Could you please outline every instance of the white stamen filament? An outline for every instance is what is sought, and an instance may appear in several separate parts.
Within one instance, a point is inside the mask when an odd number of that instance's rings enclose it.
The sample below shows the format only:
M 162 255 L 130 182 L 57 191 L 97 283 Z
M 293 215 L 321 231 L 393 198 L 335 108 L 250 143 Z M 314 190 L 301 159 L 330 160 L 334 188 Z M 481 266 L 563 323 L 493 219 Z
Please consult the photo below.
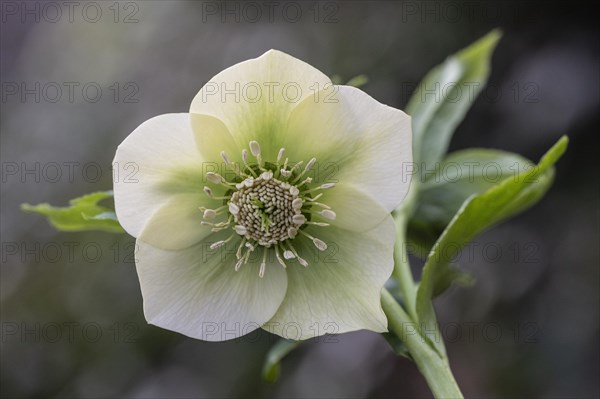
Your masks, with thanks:
M 282 158 L 285 151 L 285 148 L 281 148 L 278 153 L 277 158 L 277 164 L 279 164 L 279 163 Z
M 260 266 L 259 275 L 260 278 L 263 278 L 265 273 L 266 267 L 267 248 L 264 248 L 263 251 L 263 257 L 262 262 Z
M 287 266 L 282 258 L 281 258 L 279 250 L 280 246 L 279 244 L 278 244 L 274 246 L 275 254 L 276 258 L 280 264 L 285 268 L 283 269 L 287 268 Z
M 333 211 L 329 209 L 325 209 L 318 213 L 322 216 L 327 219 L 331 220 L 335 220 L 336 218 L 336 213 Z
M 226 165 L 230 165 L 231 163 L 231 162 L 225 151 L 221 151 L 221 153 L 220 154 Z
M 257 157 L 260 156 L 261 152 L 260 145 L 255 141 L 251 141 L 249 144 L 250 150 L 253 156 Z
M 307 194 L 318 190 L 322 190 L 329 189 L 335 187 L 335 183 L 325 183 L 318 187 L 303 191 L 302 194 Z
M 298 261 L 302 266 L 306 267 L 308 266 L 308 262 L 299 256 L 299 255 L 293 246 L 288 240 L 286 243 L 288 243 L 287 244 L 293 254 L 298 260 Z
M 222 178 L 219 174 L 212 172 L 207 172 L 206 174 L 207 180 L 211 182 L 216 184 L 220 184 L 221 183 L 223 179 Z
M 231 201 L 228 205 L 229 212 L 234 216 L 238 214 L 240 209 L 239 210 L 239 206 L 232 202 Z
M 271 171 L 266 171 L 262 173 L 261 176 L 262 179 L 267 181 L 273 178 L 273 172 Z
M 208 225 L 218 227 L 224 227 L 229 225 L 232 219 L 232 216 L 230 216 L 226 221 L 217 223 L 213 223 L 204 221 L 201 221 L 201 224 L 204 225 Z
M 236 272 L 239 271 L 239 270 L 244 262 L 244 258 L 243 257 L 239 259 L 238 260 L 235 265 L 234 269 Z
M 292 205 L 293 209 L 297 209 L 295 210 L 301 209 L 304 203 L 302 199 L 300 198 L 296 198 L 292 203 Z
M 311 201 L 311 204 L 314 205 L 321 207 L 325 209 L 331 209 L 331 207 L 325 204 L 318 202 Z
M 303 171 L 295 178 L 293 182 L 297 182 L 308 172 L 313 168 L 316 162 L 316 158 L 313 157 L 306 165 Z M 312 178 L 308 178 L 302 183 L 298 185 L 302 185 L 307 181 L 312 181 Z
M 313 202 L 317 200 L 323 196 L 323 193 L 319 193 L 319 194 L 312 198 L 305 198 L 309 201 Z
M 324 227 L 330 226 L 330 223 L 318 222 L 309 221 L 305 223 L 308 224 L 317 226 Z
M 300 161 L 294 165 L 291 169 L 291 173 L 292 172 L 297 168 L 299 169 L 304 162 L 302 161 Z
M 224 240 L 220 240 L 222 241 L 218 241 L 210 245 L 210 249 L 213 250 L 214 250 L 226 244 L 226 241 Z
M 306 222 L 306 218 L 304 215 L 300 214 L 296 215 L 295 214 L 292 218 L 293 223 L 300 225 L 304 224 Z
M 243 248 L 244 248 L 244 243 L 245 245 L 246 240 L 247 239 L 243 238 L 240 243 L 236 252 L 236 257 L 237 259 L 241 259 L 242 255 L 241 253 Z
M 298 260 L 300 264 L 304 267 L 308 267 L 308 265 L 309 265 L 307 261 L 300 257 L 297 257 Z
M 314 237 L 302 230 L 299 231 L 299 232 L 307 237 L 312 240 L 313 244 L 321 251 L 325 251 L 327 248 L 327 244 L 323 241 L 319 239 Z
M 298 230 L 292 227 L 290 227 L 287 231 L 288 236 L 293 239 L 297 234 Z
M 306 184 L 310 184 L 312 182 L 312 178 L 310 177 L 306 177 L 308 178 L 305 178 L 302 182 L 298 184 L 298 186 L 302 186 Z
M 327 244 L 321 240 L 316 238 L 313 239 L 313 244 L 321 251 L 325 251 L 327 248 Z
M 207 220 L 212 220 L 216 217 L 217 213 L 215 210 L 210 209 L 206 209 L 203 214 L 203 218 Z
M 248 161 L 248 152 L 246 149 L 242 149 L 242 159 L 245 166 L 252 176 L 257 177 L 257 175 L 253 169 L 249 166 Z

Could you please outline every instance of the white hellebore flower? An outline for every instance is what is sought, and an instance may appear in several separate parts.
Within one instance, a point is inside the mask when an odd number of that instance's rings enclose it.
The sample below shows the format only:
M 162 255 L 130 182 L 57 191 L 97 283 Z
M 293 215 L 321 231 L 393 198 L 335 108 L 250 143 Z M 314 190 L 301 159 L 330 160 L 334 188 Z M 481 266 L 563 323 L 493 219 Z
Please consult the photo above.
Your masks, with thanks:
M 387 320 L 379 302 L 382 288 L 392 271 L 395 231 L 390 212 L 400 204 L 410 184 L 401 174 L 403 163 L 412 162 L 410 117 L 401 111 L 381 104 L 360 90 L 346 86 L 334 86 L 326 75 L 309 65 L 282 52 L 271 50 L 258 58 L 245 61 L 224 70 L 203 87 L 192 101 L 190 113 L 166 114 L 149 119 L 132 132 L 118 148 L 115 159 L 114 192 L 117 217 L 125 230 L 137 239 L 136 264 L 143 296 L 145 316 L 149 323 L 199 339 L 217 342 L 238 337 L 261 327 L 289 339 L 305 339 L 327 333 L 340 333 L 362 329 L 387 332 Z

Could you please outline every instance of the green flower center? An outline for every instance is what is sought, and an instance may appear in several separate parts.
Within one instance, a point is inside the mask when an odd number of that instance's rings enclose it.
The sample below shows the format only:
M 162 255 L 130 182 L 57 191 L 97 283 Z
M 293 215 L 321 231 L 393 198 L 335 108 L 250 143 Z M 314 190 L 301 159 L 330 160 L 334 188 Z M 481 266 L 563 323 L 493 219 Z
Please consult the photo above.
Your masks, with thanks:
M 242 149 L 243 165 L 231 162 L 225 152 L 220 153 L 226 165 L 236 174 L 231 182 L 215 172 L 207 172 L 207 180 L 212 183 L 224 186 L 228 189 L 224 197 L 215 197 L 210 187 L 204 187 L 204 192 L 212 198 L 224 200 L 224 205 L 217 209 L 200 208 L 204 213 L 204 225 L 212 226 L 213 232 L 231 228 L 232 234 L 227 239 L 213 243 L 210 249 L 216 249 L 238 236 L 243 237 L 236 253 L 237 260 L 235 270 L 246 264 L 251 253 L 259 247 L 263 248 L 263 260 L 259 272 L 260 277 L 264 276 L 268 251 L 272 250 L 282 267 L 287 266 L 284 260 L 297 259 L 302 266 L 308 266 L 308 262 L 302 258 L 291 242 L 299 233 L 311 240 L 317 249 L 323 251 L 327 249 L 326 243 L 303 230 L 309 225 L 330 226 L 327 222 L 314 221 L 312 217 L 334 220 L 336 215 L 329 206 L 317 201 L 324 193 L 313 194 L 318 191 L 333 188 L 336 184 L 328 183 L 311 188 L 312 178 L 304 176 L 315 166 L 316 158 L 311 159 L 302 169 L 302 161 L 290 167 L 288 158 L 281 164 L 284 149 L 280 150 L 275 163 L 264 163 L 261 157 L 260 147 L 256 141 L 251 141 L 249 150 L 256 159 L 256 163 L 250 164 L 248 160 L 248 150 Z M 224 212 L 228 220 L 218 223 L 211 221 Z
M 273 178 L 273 172 L 263 172 L 257 179 L 248 179 L 244 181 L 244 186 L 233 194 L 230 201 L 229 209 L 234 218 L 236 224 L 234 228 L 237 233 L 255 241 L 260 245 L 268 247 L 296 236 L 298 227 L 307 220 L 302 214 L 301 209 L 303 202 L 299 197 L 299 191 L 297 187 Z

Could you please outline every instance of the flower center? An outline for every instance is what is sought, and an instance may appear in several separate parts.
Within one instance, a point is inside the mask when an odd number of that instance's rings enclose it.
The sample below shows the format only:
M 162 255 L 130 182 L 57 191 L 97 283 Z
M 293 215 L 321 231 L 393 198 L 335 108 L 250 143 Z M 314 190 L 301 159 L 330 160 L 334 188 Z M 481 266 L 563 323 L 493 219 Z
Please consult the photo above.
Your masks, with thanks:
M 233 193 L 229 205 L 229 211 L 234 217 L 236 225 L 234 229 L 238 234 L 255 241 L 260 245 L 268 247 L 296 236 L 298 227 L 307 220 L 301 211 L 303 202 L 299 195 L 299 189 L 295 186 L 272 177 L 273 172 L 264 172 L 256 179 L 248 178 L 242 182 L 242 188 Z
M 199 208 L 205 213 L 202 224 L 212 226 L 213 232 L 231 228 L 232 233 L 227 239 L 213 243 L 210 249 L 216 249 L 237 237 L 243 237 L 236 253 L 237 261 L 235 267 L 235 271 L 248 262 L 250 254 L 261 246 L 263 251 L 263 258 L 259 272 L 260 277 L 264 276 L 268 251 L 273 251 L 276 258 L 283 267 L 287 267 L 285 260 L 297 259 L 302 266 L 308 266 L 308 262 L 302 258 L 292 243 L 297 234 L 305 236 L 312 241 L 316 248 L 322 251 L 327 249 L 326 243 L 303 230 L 309 225 L 324 227 L 330 225 L 317 219 L 335 220 L 336 215 L 329 206 L 317 201 L 324 193 L 313 194 L 318 191 L 333 188 L 336 184 L 328 183 L 311 188 L 312 178 L 305 176 L 315 165 L 317 159 L 313 158 L 302 168 L 302 161 L 291 166 L 287 157 L 282 164 L 284 149 L 279 150 L 276 163 L 264 163 L 261 157 L 260 145 L 254 140 L 250 144 L 250 151 L 256 159 L 256 164 L 248 163 L 248 150 L 242 149 L 243 165 L 232 162 L 223 151 L 221 155 L 226 164 L 234 173 L 235 177 L 229 181 L 219 174 L 212 172 L 207 173 L 207 181 L 227 188 L 225 196 L 216 197 L 210 187 L 205 187 L 204 192 L 212 198 L 224 200 L 224 205 L 216 209 Z M 217 215 L 227 214 L 227 220 L 219 223 L 212 222 Z

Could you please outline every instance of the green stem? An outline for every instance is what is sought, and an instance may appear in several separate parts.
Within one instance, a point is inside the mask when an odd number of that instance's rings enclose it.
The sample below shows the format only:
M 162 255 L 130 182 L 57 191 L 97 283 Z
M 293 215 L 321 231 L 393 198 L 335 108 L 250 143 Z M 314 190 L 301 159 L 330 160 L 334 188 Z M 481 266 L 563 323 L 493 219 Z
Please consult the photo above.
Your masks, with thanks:
M 413 320 L 417 320 L 416 309 L 416 287 L 409 262 L 406 243 L 406 231 L 407 215 L 404 210 L 400 210 L 395 216 L 396 232 L 396 242 L 394 250 L 394 261 L 395 265 L 394 269 L 393 276 L 397 281 L 405 303 L 409 313 Z
M 410 354 L 434 395 L 438 399 L 447 399 L 464 398 L 456 382 L 452 373 L 447 359 L 439 355 L 437 351 L 429 345 L 424 338 L 418 331 L 417 327 L 410 317 L 385 288 L 382 292 L 382 307 L 388 318 L 390 328 L 405 344 Z
M 408 251 L 406 243 L 406 231 L 408 222 L 413 212 L 419 188 L 417 180 L 413 179 L 409 190 L 400 207 L 394 212 L 394 216 L 396 227 L 396 239 L 394 251 L 394 258 L 395 264 L 393 276 L 398 282 L 400 290 L 402 293 L 404 302 L 409 313 L 413 320 L 418 320 L 416 309 L 416 299 L 417 289 L 408 258 Z

